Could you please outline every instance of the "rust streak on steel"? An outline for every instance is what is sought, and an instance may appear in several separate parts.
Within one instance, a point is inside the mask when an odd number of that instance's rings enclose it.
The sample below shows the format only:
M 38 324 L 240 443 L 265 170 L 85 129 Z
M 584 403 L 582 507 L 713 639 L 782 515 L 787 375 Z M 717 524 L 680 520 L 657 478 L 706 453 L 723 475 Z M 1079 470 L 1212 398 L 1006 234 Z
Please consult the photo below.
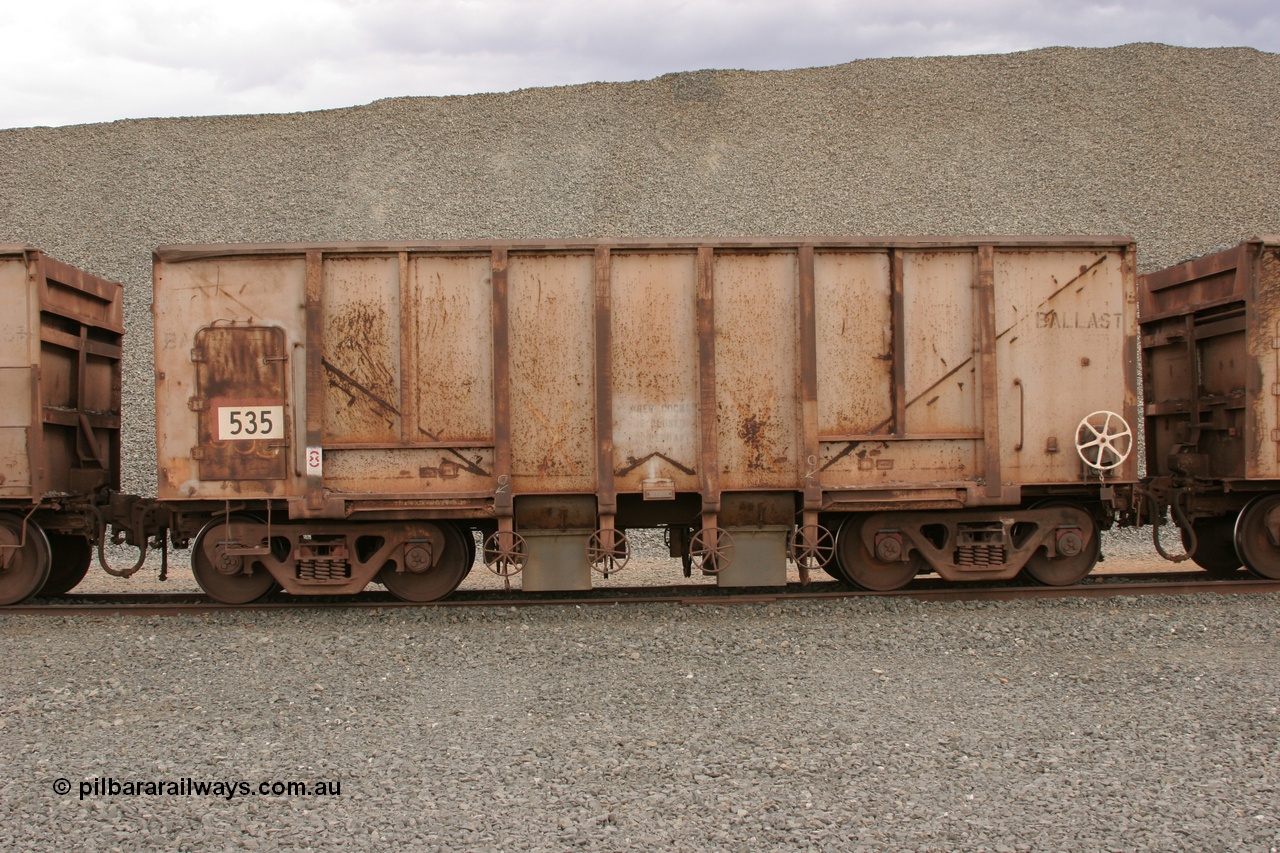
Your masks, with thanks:
M 491 254 L 491 284 L 492 288 L 494 427 L 494 466 L 495 482 L 494 511 L 499 518 L 511 517 L 513 508 L 510 482 L 512 463 L 511 424 L 511 390 L 508 270 L 508 253 L 506 247 L 493 247 Z
M 703 512 L 718 513 L 720 502 L 718 468 L 718 429 L 715 356 L 714 272 L 715 258 L 714 247 L 699 246 L 697 260 L 697 325 L 699 348 L 699 404 L 701 444 L 701 457 L 700 466 Z
M 327 243 L 180 244 L 159 246 L 153 254 L 164 262 L 179 263 L 214 257 L 289 255 L 297 256 L 319 249 L 336 253 L 354 254 L 391 251 L 490 252 L 493 243 L 468 239 L 447 241 L 346 241 Z M 695 238 L 599 240 L 587 238 L 582 239 L 506 241 L 503 245 L 509 250 L 534 251 L 592 250 L 599 245 L 607 244 L 616 249 L 649 249 L 700 248 L 706 245 L 705 239 Z M 973 246 L 978 237 L 961 235 L 948 237 L 925 235 L 903 236 L 865 236 L 852 240 L 848 238 L 815 238 L 810 241 L 817 248 L 835 247 L 932 249 Z M 1106 245 L 1123 246 L 1132 242 L 1128 236 L 1079 236 L 1071 235 L 1021 236 L 1009 235 L 993 238 L 1005 246 L 1032 248 L 1089 247 Z M 727 249 L 762 249 L 794 247 L 794 241 L 777 238 L 728 238 L 716 243 Z M 982 240 L 993 240 L 989 235 Z
M 319 251 L 308 251 L 305 256 L 306 354 L 306 388 L 305 425 L 307 454 L 322 446 L 323 410 L 324 399 L 322 358 L 324 341 L 324 330 L 322 310 L 323 275 L 323 254 Z M 323 507 L 323 473 L 312 474 L 308 465 L 305 501 L 307 508 L 315 512 Z
M 987 497 L 998 498 L 1002 495 L 998 376 L 996 353 L 994 275 L 994 247 L 991 243 L 978 246 L 977 267 L 980 369 L 981 373 L 984 443 L 984 471 Z
M 611 516 L 617 513 L 617 504 L 614 467 L 613 404 L 613 383 L 611 275 L 611 253 L 608 246 L 599 246 L 594 253 L 595 305 L 595 374 L 597 446 L 597 491 L 598 511 L 601 516 Z

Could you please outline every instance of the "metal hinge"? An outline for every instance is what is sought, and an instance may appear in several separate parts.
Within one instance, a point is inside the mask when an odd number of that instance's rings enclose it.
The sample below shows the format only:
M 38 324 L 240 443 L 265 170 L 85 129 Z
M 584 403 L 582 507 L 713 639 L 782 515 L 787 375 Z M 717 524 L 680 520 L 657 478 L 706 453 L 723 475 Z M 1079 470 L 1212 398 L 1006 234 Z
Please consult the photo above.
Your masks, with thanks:
M 208 399 L 198 396 L 194 396 L 188 399 L 188 409 L 194 412 L 208 411 L 209 406 Z
M 200 461 L 205 459 L 205 448 L 201 447 L 193 447 L 190 452 L 190 458 L 194 460 Z
M 195 363 L 201 363 L 205 361 L 205 355 L 202 348 L 197 347 L 190 350 L 190 360 Z

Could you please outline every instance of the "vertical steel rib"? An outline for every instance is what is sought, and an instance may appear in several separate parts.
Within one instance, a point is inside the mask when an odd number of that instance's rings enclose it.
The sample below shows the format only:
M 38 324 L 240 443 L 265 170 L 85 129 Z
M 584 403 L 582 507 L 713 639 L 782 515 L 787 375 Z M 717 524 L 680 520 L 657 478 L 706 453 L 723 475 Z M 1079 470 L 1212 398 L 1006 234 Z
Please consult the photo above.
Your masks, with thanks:
M 698 248 L 697 273 L 697 328 L 699 348 L 699 412 L 701 443 L 700 480 L 704 513 L 718 513 L 721 504 L 718 481 L 718 428 L 715 361 L 714 267 L 715 259 L 713 246 L 703 246 Z
M 890 251 L 890 295 L 892 351 L 891 355 L 892 375 L 891 390 L 892 424 L 891 434 L 897 436 L 906 435 L 906 420 L 907 398 L 905 385 L 906 357 L 904 287 L 904 256 L 902 250 L 895 248 Z
M 399 287 L 399 314 L 401 318 L 400 343 L 400 397 L 401 441 L 407 445 L 419 441 L 418 422 L 417 378 L 419 374 L 417 333 L 419 328 L 416 319 L 418 313 L 411 273 L 410 261 L 408 252 L 398 252 Z
M 495 486 L 494 507 L 495 515 L 500 518 L 510 518 L 513 510 L 511 487 L 512 448 L 511 443 L 511 392 L 509 326 L 508 251 L 505 247 L 493 247 L 491 254 L 491 266 L 493 341 L 494 439 L 494 464 Z
M 982 385 L 982 407 L 984 450 L 984 474 L 986 481 L 986 494 L 988 498 L 1000 498 L 1003 491 L 1001 480 L 1001 454 L 999 420 L 999 397 L 996 346 L 994 281 L 994 245 L 982 243 L 977 250 L 977 284 L 979 331 L 979 356 Z
M 804 508 L 808 510 L 820 509 L 822 502 L 822 493 L 818 469 L 820 451 L 818 417 L 817 388 L 818 384 L 815 276 L 815 254 L 813 245 L 801 245 L 798 254 L 800 373 L 800 429 L 803 457 L 800 461 L 802 466 Z
M 608 246 L 597 246 L 594 253 L 595 283 L 595 371 L 597 449 L 597 489 L 598 511 L 601 516 L 611 516 L 617 513 L 616 487 L 614 476 L 613 395 L 612 322 L 611 299 L 611 252 Z
M 305 294 L 306 318 L 306 388 L 305 407 L 306 451 L 309 455 L 313 449 L 322 447 L 324 387 L 322 362 L 324 339 L 322 308 L 323 276 L 323 254 L 319 251 L 308 251 L 306 255 Z M 309 464 L 307 468 L 305 503 L 308 509 L 315 511 L 320 510 L 324 504 L 322 472 L 313 474 Z

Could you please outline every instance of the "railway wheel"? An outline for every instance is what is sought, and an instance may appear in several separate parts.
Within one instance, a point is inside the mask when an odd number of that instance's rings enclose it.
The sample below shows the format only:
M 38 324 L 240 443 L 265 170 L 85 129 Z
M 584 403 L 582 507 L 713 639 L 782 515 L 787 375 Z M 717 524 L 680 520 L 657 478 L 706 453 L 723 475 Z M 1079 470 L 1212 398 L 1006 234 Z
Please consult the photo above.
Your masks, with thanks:
M 1039 504 L 1034 508 L 1061 507 L 1069 509 L 1075 523 L 1088 541 L 1082 543 L 1078 534 L 1067 532 L 1060 536 L 1057 545 L 1059 556 L 1050 559 L 1042 548 L 1037 550 L 1022 569 L 1021 574 L 1047 586 L 1064 586 L 1078 583 L 1090 574 L 1097 563 L 1100 555 L 1100 532 L 1096 522 L 1090 513 L 1082 507 L 1074 503 L 1054 501 Z
M 1196 540 L 1196 550 L 1190 559 L 1204 570 L 1214 575 L 1233 575 L 1241 568 L 1242 562 L 1236 551 L 1234 537 L 1236 517 L 1223 517 L 1198 519 L 1192 525 Z M 1187 535 L 1184 531 L 1181 538 L 1185 549 L 1189 544 Z
M 73 534 L 52 534 L 47 534 L 51 555 L 51 566 L 49 575 L 39 592 L 40 596 L 58 596 L 67 593 L 82 581 L 86 575 L 92 562 L 92 545 L 86 537 Z
M 466 562 L 466 567 L 463 578 L 469 575 L 476 561 L 477 551 L 475 536 L 471 530 L 466 528 L 460 528 L 459 532 L 466 547 L 467 553 L 465 558 Z
M 1280 494 L 1267 494 L 1254 499 L 1241 511 L 1234 528 L 1234 542 L 1236 551 L 1244 566 L 1256 575 L 1270 579 L 1280 579 Z
M 908 560 L 883 561 L 867 549 L 862 540 L 862 532 L 865 519 L 857 515 L 850 515 L 842 525 L 837 536 L 835 565 L 842 574 L 837 577 L 863 589 L 880 592 L 895 590 L 908 584 L 926 565 L 918 551 L 913 551 Z
M 204 526 L 194 540 L 191 553 L 191 568 L 198 585 L 211 598 L 225 604 L 248 604 L 277 589 L 273 576 L 250 556 L 228 553 L 227 521 L 222 517 L 216 517 Z M 231 525 L 238 530 L 243 530 L 250 525 L 262 525 L 261 521 L 253 517 L 232 515 Z
M 11 605 L 23 601 L 39 592 L 47 581 L 51 567 L 51 555 L 49 542 L 43 530 L 29 519 L 25 522 L 19 517 L 4 515 L 0 517 L 0 605 Z
M 467 547 L 468 532 L 464 534 L 456 525 L 445 522 L 436 522 L 444 537 L 444 546 L 439 558 L 432 563 L 424 560 L 415 560 L 406 553 L 404 572 L 385 566 L 376 578 L 398 599 L 411 602 L 422 603 L 439 600 L 453 592 L 466 576 L 474 559 L 474 539 L 471 548 Z
M 838 558 L 832 560 L 823 567 L 823 571 L 836 580 L 851 585 L 853 584 L 852 580 L 845 574 Z

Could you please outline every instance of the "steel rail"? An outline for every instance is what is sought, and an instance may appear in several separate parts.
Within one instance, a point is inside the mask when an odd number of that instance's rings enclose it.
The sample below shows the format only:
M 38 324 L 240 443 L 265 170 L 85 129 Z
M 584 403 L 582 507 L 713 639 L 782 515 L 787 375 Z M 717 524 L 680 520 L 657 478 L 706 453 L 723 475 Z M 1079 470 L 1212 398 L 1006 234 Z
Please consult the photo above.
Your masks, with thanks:
M 795 601 L 873 597 L 895 597 L 929 601 L 988 601 L 1061 598 L 1091 598 L 1144 595 L 1235 594 L 1280 594 L 1280 580 L 1258 579 L 1241 573 L 1239 577 L 1222 578 L 1195 571 L 1183 572 L 1096 575 L 1079 584 L 1060 587 L 1004 584 L 947 584 L 934 580 L 921 580 L 891 592 L 864 591 L 831 581 L 775 588 L 728 591 L 708 585 L 597 588 L 593 591 L 549 593 L 494 590 L 465 590 L 439 601 L 425 603 L 405 602 L 383 592 L 365 592 L 355 596 L 291 596 L 280 593 L 246 605 L 223 605 L 199 593 L 73 593 L 57 598 L 0 608 L 0 614 L 75 615 L 170 615 L 219 612 L 349 608 L 570 606 L 669 603 L 691 606 L 721 606 Z

